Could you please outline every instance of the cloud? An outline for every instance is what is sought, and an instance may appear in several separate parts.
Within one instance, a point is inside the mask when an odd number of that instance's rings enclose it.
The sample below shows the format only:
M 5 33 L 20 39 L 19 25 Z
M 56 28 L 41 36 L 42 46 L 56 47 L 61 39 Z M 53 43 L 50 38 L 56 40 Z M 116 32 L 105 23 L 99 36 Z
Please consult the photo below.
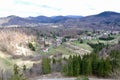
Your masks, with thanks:
M 61 8 L 57 8 L 46 5 L 42 5 L 41 7 L 45 8 L 52 9 L 56 11 L 58 11 L 63 10 Z
M 83 15 L 83 16 L 95 14 L 99 13 L 103 11 L 115 11 L 120 12 L 119 3 L 120 5 L 120 0 L 0 0 L 0 16 L 16 15 L 24 17 L 29 16 L 33 16 L 44 15 L 48 16 L 59 15 Z

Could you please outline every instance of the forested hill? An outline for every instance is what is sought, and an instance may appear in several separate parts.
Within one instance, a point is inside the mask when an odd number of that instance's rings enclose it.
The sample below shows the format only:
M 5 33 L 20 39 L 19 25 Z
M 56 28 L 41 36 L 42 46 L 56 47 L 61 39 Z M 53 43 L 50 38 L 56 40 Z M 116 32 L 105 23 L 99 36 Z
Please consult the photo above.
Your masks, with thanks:
M 92 29 L 90 28 L 95 29 L 107 29 L 107 30 L 111 29 L 109 30 L 114 29 L 120 29 L 120 13 L 113 12 L 107 11 L 105 12 L 103 12 L 99 14 L 95 15 L 87 16 L 80 19 L 68 20 L 65 21 L 64 25 L 67 26 L 71 27 L 75 26 L 73 27 L 85 28 L 90 29 L 88 28 Z
M 90 29 L 88 28 L 93 29 L 108 29 L 106 30 L 116 29 L 116 30 L 120 29 L 120 13 L 108 11 L 104 12 L 103 12 L 99 14 L 88 16 L 83 17 L 81 16 L 54 16 L 50 17 L 42 16 L 32 17 L 22 18 L 18 16 L 15 16 L 11 15 L 13 16 L 4 17 L 0 18 L 0 26 L 5 27 L 13 27 L 17 26 L 18 28 L 18 26 L 23 27 L 27 26 L 28 27 L 37 27 L 35 26 L 39 27 L 44 24 L 46 24 L 49 26 L 57 25 L 59 27 L 68 27 L 66 28 L 73 27 L 81 28 Z M 52 25 L 47 24 L 50 23 L 51 24 L 52 22 Z

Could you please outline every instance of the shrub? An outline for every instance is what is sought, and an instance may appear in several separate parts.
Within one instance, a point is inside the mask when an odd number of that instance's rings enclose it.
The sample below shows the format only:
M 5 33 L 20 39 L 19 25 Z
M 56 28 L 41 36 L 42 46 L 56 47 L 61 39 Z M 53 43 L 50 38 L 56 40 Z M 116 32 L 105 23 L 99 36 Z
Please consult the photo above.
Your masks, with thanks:
M 34 51 L 36 50 L 34 45 L 30 42 L 28 45 L 31 50 Z
M 105 37 L 101 37 L 98 39 L 108 41 L 109 40 L 113 40 L 114 38 L 115 37 L 111 37 L 103 38 Z

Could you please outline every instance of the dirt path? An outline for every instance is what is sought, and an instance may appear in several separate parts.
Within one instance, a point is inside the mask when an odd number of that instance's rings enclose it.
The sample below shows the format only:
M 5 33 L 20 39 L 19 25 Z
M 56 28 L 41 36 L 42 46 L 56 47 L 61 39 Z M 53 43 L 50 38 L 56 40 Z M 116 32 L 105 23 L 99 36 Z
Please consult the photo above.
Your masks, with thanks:
M 40 80 L 75 80 L 75 78 L 55 78 L 53 79 L 37 79 Z
M 49 79 L 45 78 L 47 79 L 36 79 L 39 80 L 75 80 L 77 78 L 55 78 L 51 79 L 53 78 Z M 103 79 L 93 78 L 89 78 L 89 80 L 120 80 L 118 79 Z
M 75 80 L 77 78 L 75 77 L 66 77 L 62 75 L 60 74 L 62 73 L 57 72 L 55 73 L 53 73 L 45 75 L 38 76 L 33 78 L 32 77 L 28 80 Z M 120 80 L 120 79 L 102 79 L 94 77 L 89 77 L 89 80 Z

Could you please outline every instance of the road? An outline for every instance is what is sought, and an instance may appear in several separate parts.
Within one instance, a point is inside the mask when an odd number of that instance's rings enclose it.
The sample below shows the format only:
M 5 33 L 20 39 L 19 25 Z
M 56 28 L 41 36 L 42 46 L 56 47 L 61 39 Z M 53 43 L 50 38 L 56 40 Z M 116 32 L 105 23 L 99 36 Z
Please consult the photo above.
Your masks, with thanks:
M 55 78 L 53 79 L 37 79 L 40 80 L 75 80 L 75 78 Z
M 77 78 L 52 78 L 54 79 L 50 78 L 52 79 L 36 79 L 39 80 L 75 80 Z M 118 79 L 103 79 L 93 78 L 89 78 L 89 80 L 120 80 Z

